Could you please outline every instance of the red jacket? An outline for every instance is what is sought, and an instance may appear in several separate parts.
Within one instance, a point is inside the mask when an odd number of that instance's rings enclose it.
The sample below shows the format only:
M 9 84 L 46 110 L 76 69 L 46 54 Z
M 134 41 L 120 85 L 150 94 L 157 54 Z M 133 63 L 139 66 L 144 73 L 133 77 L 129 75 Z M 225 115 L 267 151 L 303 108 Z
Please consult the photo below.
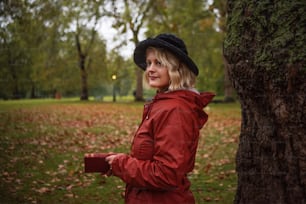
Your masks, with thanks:
M 159 93 L 154 97 L 153 101 L 145 106 L 142 121 L 134 137 L 130 155 L 122 155 L 115 158 L 112 164 L 113 175 L 120 177 L 127 185 L 126 187 L 125 202 L 133 204 L 164 203 L 170 204 L 195 203 L 194 197 L 189 189 L 190 185 L 187 174 L 192 171 L 194 167 L 196 151 L 199 137 L 199 131 L 203 126 L 207 120 L 208 116 L 202 109 L 213 99 L 214 94 L 206 92 L 199 94 L 195 92 L 186 90 L 180 90 L 166 93 Z

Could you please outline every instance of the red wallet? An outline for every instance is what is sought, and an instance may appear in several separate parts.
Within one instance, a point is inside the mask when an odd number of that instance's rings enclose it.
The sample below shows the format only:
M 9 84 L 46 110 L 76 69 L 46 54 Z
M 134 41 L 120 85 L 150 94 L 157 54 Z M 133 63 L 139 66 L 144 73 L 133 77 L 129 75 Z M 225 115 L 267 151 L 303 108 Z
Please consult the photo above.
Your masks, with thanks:
M 106 157 L 110 155 L 111 154 L 103 153 L 89 153 L 84 155 L 84 161 L 85 173 L 92 173 L 96 172 L 98 173 L 105 174 L 109 171 L 110 167 L 110 166 L 106 160 L 105 159 Z

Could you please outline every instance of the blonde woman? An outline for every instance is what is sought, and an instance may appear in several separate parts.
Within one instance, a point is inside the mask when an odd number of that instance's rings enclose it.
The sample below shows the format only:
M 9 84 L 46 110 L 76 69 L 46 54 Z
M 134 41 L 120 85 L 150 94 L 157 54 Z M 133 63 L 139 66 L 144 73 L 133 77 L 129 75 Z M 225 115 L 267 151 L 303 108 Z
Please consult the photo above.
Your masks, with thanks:
M 199 132 L 209 117 L 202 109 L 212 100 L 214 94 L 207 92 L 199 93 L 194 87 L 198 70 L 197 66 L 189 56 L 184 42 L 179 38 L 171 34 L 161 34 L 153 38 L 149 38 L 139 43 L 136 47 L 134 53 L 134 61 L 139 67 L 145 71 L 146 80 L 150 87 L 155 88 L 157 92 L 151 103 L 145 104 L 142 121 L 134 137 L 130 154 L 115 154 L 107 157 L 106 160 L 111 165 L 112 175 L 119 177 L 126 183 L 125 203 L 142 204 L 147 203 L 157 204 L 167 203 L 171 204 L 188 203 L 196 203 L 190 189 L 190 183 L 187 176 L 194 168 L 195 159 L 199 136 Z

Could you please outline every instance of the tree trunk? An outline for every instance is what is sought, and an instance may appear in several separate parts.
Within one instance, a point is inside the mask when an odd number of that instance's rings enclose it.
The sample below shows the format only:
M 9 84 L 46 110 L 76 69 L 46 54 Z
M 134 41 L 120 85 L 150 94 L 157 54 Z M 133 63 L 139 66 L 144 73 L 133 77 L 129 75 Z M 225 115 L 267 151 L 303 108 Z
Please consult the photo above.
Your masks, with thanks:
M 85 65 L 87 54 L 87 52 L 83 53 L 81 46 L 80 40 L 79 37 L 79 33 L 76 33 L 75 37 L 77 50 L 78 52 L 80 73 L 81 77 L 81 95 L 80 100 L 88 100 L 88 93 L 87 78 L 87 74 Z M 94 36 L 93 34 L 91 42 L 92 41 Z
M 228 72 L 228 68 L 226 60 L 225 60 L 223 56 L 224 74 L 224 102 L 234 102 L 235 100 L 235 92 L 232 84 L 230 80 Z M 213 6 L 218 9 L 219 13 L 219 27 L 221 32 L 225 34 L 226 33 L 227 33 L 226 23 L 227 11 L 227 5 L 226 1 L 222 0 L 214 0 L 213 2 Z
M 229 75 L 237 92 L 241 104 L 242 114 L 241 134 L 236 159 L 236 168 L 238 175 L 238 185 L 235 198 L 235 203 L 270 203 L 285 204 L 306 203 L 306 90 L 306 34 L 305 30 L 306 20 L 306 4 L 301 1 L 262 1 L 228 0 L 228 32 L 224 44 L 224 55 L 228 65 Z
M 13 81 L 12 99 L 20 99 L 19 85 L 17 84 L 19 84 L 17 74 L 15 67 L 15 60 L 12 56 L 11 52 L 8 48 L 8 62 L 9 70 L 11 77 Z
M 133 42 L 136 47 L 139 42 L 138 36 L 140 32 L 140 30 L 143 26 L 145 21 L 148 20 L 147 13 L 148 15 L 149 11 L 152 7 L 153 0 L 148 0 L 150 1 L 136 1 L 137 3 L 136 4 L 132 4 L 133 1 L 124 1 L 125 7 L 125 11 L 126 11 L 124 15 L 125 16 L 123 21 L 126 21 L 130 30 L 133 34 Z M 138 68 L 137 67 L 136 74 L 136 89 L 134 93 L 135 101 L 144 101 L 143 94 L 143 71 L 142 71 Z M 132 7 L 136 5 L 137 5 L 138 9 L 136 12 L 136 14 L 138 10 L 138 13 L 142 13 L 142 15 L 136 15 L 139 17 L 135 18 L 134 19 L 135 10 L 136 9 Z M 134 12 L 130 11 L 134 10 Z
M 137 68 L 136 73 L 137 81 L 136 88 L 135 97 L 135 101 L 142 101 L 144 100 L 143 95 L 143 71 L 141 69 Z
M 143 71 L 137 67 L 136 72 L 136 88 L 134 96 L 135 97 L 135 101 L 144 101 L 143 92 Z M 131 29 L 133 33 L 133 41 L 136 47 L 139 42 L 138 35 L 140 27 L 138 28 L 133 28 L 131 25 Z
M 31 99 L 35 99 L 36 97 L 35 90 L 35 86 L 33 82 L 31 85 L 31 92 L 30 97 Z
M 86 57 L 82 55 L 81 54 L 79 61 L 80 59 L 80 63 L 79 67 L 80 65 L 81 83 L 81 95 L 80 99 L 83 100 L 88 100 L 88 94 L 87 77 L 87 73 L 85 67 L 85 61 Z
M 12 98 L 15 99 L 20 99 L 21 97 L 20 98 L 19 87 L 18 82 L 17 75 L 14 70 L 12 74 L 13 82 L 13 91 Z

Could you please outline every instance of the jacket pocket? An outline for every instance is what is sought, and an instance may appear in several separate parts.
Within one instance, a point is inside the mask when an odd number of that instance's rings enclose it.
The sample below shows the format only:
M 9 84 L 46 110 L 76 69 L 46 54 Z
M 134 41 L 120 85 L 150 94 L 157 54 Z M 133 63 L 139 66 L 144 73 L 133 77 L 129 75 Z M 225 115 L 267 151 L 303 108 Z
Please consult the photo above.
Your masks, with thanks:
M 142 160 L 151 160 L 153 159 L 154 151 L 154 142 L 152 138 L 150 136 L 146 135 L 137 135 L 137 136 L 134 140 L 132 149 L 134 157 L 139 159 Z

